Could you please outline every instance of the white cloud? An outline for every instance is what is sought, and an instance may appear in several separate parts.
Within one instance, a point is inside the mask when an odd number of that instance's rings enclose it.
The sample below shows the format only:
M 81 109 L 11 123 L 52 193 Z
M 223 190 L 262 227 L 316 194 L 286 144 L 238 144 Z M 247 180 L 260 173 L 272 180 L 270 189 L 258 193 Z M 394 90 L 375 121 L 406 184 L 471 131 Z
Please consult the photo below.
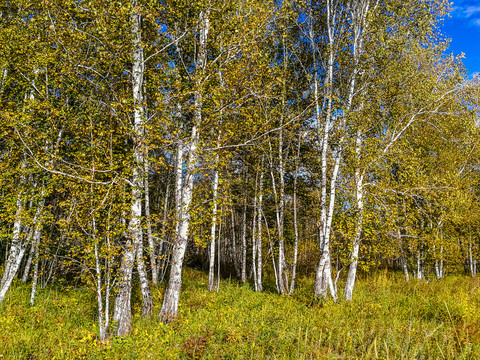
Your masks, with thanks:
M 472 26 L 476 27 L 480 27 L 480 6 L 478 0 L 474 1 L 469 0 L 463 1 L 459 1 L 457 0 L 452 8 L 451 16 L 458 19 L 463 19 Z
M 477 14 L 479 14 L 480 16 L 480 6 L 467 6 L 469 7 L 464 7 L 462 10 L 464 17 L 469 18 Z

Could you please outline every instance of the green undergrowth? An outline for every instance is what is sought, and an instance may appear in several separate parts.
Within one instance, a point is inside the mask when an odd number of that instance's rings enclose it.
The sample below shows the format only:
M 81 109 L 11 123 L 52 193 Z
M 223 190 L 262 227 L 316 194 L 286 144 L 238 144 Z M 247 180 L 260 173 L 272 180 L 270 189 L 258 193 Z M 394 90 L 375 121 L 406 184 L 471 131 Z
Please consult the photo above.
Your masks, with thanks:
M 353 302 L 322 300 L 312 298 L 313 283 L 311 279 L 300 280 L 294 296 L 280 296 L 272 292 L 256 293 L 247 285 L 242 286 L 233 281 L 222 281 L 219 293 L 207 292 L 206 275 L 198 271 L 186 269 L 178 321 L 168 326 L 160 324 L 157 317 L 164 288 L 153 288 L 155 308 L 152 318 L 143 319 L 139 316 L 141 303 L 138 290 L 134 295 L 132 336 L 121 338 L 112 338 L 104 343 L 97 341 L 96 308 L 95 294 L 91 290 L 54 287 L 39 290 L 35 307 L 28 307 L 29 287 L 22 284 L 14 285 L 0 310 L 0 359 L 262 359 L 480 359 L 480 280 L 459 276 L 451 276 L 443 280 L 428 283 L 417 281 L 406 282 L 398 274 L 382 272 L 357 281 Z

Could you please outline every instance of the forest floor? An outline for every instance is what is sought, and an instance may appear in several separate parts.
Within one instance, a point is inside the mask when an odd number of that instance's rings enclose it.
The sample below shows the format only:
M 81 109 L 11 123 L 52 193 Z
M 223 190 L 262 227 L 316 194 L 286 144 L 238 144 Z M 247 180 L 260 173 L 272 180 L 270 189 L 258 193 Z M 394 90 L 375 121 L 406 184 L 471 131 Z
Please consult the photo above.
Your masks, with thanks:
M 153 289 L 155 309 L 152 318 L 143 319 L 139 316 L 141 304 L 140 291 L 136 290 L 133 301 L 134 314 L 132 335 L 125 338 L 114 338 L 102 343 L 96 339 L 97 332 L 95 291 L 85 288 L 55 285 L 38 290 L 35 307 L 28 306 L 30 286 L 19 283 L 13 285 L 0 311 L 0 359 L 236 359 L 473 359 L 480 358 L 480 278 L 450 275 L 444 280 L 427 282 L 412 280 L 407 284 L 400 273 L 384 272 L 362 276 L 357 283 L 353 301 L 316 300 L 312 295 L 313 283 L 311 279 L 300 280 L 294 296 L 279 296 L 270 289 L 263 293 L 256 293 L 247 285 L 242 286 L 234 281 L 223 280 L 218 293 L 207 292 L 207 276 L 199 271 L 186 268 L 178 321 L 168 326 L 160 324 L 157 316 L 162 299 L 163 287 Z

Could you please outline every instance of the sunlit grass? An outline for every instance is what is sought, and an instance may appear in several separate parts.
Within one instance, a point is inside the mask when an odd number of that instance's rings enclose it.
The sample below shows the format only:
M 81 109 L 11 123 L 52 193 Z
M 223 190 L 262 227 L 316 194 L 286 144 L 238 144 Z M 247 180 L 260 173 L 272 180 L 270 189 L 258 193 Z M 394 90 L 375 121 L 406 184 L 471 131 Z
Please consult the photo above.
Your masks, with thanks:
M 186 269 L 178 322 L 168 326 L 162 325 L 155 316 L 148 319 L 140 318 L 140 294 L 134 295 L 134 329 L 131 336 L 102 343 L 96 340 L 97 329 L 95 292 L 83 289 L 62 289 L 55 287 L 39 290 L 36 305 L 28 307 L 29 287 L 19 283 L 13 287 L 1 309 L 0 322 L 0 359 L 111 359 L 228 358 L 259 359 L 265 358 L 318 359 L 451 359 L 455 358 L 474 359 L 480 357 L 480 280 L 461 276 L 451 276 L 441 281 L 413 281 L 406 283 L 400 274 L 381 272 L 358 281 L 352 302 L 340 299 L 336 304 L 330 300 L 319 300 L 312 297 L 312 279 L 301 280 L 294 297 L 282 297 L 274 293 L 256 293 L 247 285 L 242 286 L 233 281 L 222 281 L 219 294 L 206 291 L 206 277 L 202 272 Z M 163 289 L 153 289 L 155 308 L 154 313 L 158 315 Z

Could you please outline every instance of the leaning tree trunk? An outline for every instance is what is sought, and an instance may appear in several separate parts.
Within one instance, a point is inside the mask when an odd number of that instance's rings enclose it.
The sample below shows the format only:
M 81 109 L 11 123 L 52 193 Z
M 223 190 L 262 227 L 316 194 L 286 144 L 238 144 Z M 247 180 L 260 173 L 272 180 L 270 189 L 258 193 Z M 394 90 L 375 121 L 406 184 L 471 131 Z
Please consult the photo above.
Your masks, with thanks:
M 185 180 L 177 179 L 176 184 L 182 185 L 180 189 L 176 188 L 176 192 L 181 191 L 181 202 L 178 217 L 178 232 L 176 235 L 176 240 L 173 248 L 169 281 L 164 296 L 160 316 L 162 322 L 167 323 L 176 318 L 178 314 L 178 306 L 182 280 L 182 272 L 183 262 L 188 240 L 188 231 L 190 223 L 190 215 L 189 210 L 193 195 L 194 183 L 194 178 L 198 157 L 199 132 L 202 121 L 202 109 L 203 105 L 202 88 L 202 76 L 205 70 L 207 58 L 207 40 L 209 28 L 209 10 L 200 12 L 200 39 L 197 63 L 197 69 L 194 99 L 194 118 L 190 142 L 188 148 L 189 154 L 186 169 Z
M 196 125 L 192 131 L 192 139 L 189 148 L 189 154 L 187 168 L 184 183 L 181 178 L 182 172 L 177 172 L 176 187 L 176 193 L 180 195 L 179 211 L 177 215 L 177 230 L 176 237 L 172 252 L 170 275 L 160 314 L 160 318 L 163 323 L 167 323 L 175 319 L 178 314 L 178 305 L 182 281 L 182 270 L 184 257 L 188 241 L 188 232 L 190 221 L 189 207 L 193 196 L 194 171 L 196 166 L 198 137 Z M 198 112 L 202 111 L 199 108 Z
M 17 201 L 17 209 L 15 218 L 13 235 L 12 240 L 12 244 L 10 248 L 9 255 L 5 267 L 4 274 L 2 278 L 0 294 L 0 304 L 2 304 L 4 300 L 6 294 L 9 289 L 12 282 L 17 272 L 24 255 L 26 245 L 20 237 L 21 227 L 21 214 L 23 206 L 23 201 L 22 194 L 19 194 Z
M 4 272 L 1 283 L 2 291 L 3 292 L 6 283 L 12 281 L 14 276 L 13 272 L 14 264 L 18 262 L 19 264 L 18 258 L 25 250 L 23 249 L 25 245 L 23 243 L 21 239 L 22 219 L 22 214 L 24 203 L 23 198 L 23 194 L 21 191 L 17 198 L 16 205 L 16 211 L 14 224 L 13 229 L 12 243 L 10 247 L 8 257 L 5 265 Z M 0 304 L 2 299 L 0 294 Z M 7 288 L 5 292 L 9 289 Z
M 28 280 L 31 269 L 31 266 L 32 264 L 35 251 L 35 245 L 32 241 L 30 248 L 29 255 L 23 271 L 22 282 L 26 283 Z

